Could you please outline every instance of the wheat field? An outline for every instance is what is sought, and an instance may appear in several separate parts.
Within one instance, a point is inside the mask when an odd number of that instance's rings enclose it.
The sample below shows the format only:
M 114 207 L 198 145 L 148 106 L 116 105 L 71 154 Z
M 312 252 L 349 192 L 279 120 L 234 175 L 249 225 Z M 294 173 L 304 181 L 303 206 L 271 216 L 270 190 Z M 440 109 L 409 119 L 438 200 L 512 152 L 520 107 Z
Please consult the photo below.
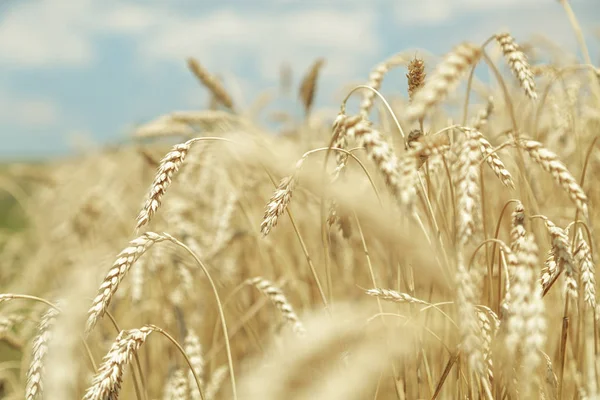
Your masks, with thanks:
M 270 100 L 262 95 L 246 110 L 235 104 L 223 83 L 196 59 L 187 59 L 192 85 L 195 79 L 211 95 L 211 105 L 204 110 L 174 111 L 139 126 L 128 143 L 46 163 L 6 165 L 0 172 L 2 203 L 12 222 L 0 231 L 0 397 L 7 399 L 262 399 L 600 399 L 600 312 L 596 298 L 596 267 L 600 161 L 600 70 L 593 65 L 583 37 L 571 53 L 534 41 L 520 41 L 500 31 L 483 43 L 461 42 L 441 56 L 403 51 L 377 64 L 362 85 L 346 90 L 337 115 L 313 106 L 324 58 L 315 61 L 298 87 L 298 104 L 306 111 L 303 121 L 281 112 L 271 117 L 287 128 L 276 136 L 256 118 Z M 576 33 L 580 30 L 567 2 L 563 2 Z M 405 75 L 408 92 L 393 89 Z M 490 76 L 483 80 L 475 69 Z

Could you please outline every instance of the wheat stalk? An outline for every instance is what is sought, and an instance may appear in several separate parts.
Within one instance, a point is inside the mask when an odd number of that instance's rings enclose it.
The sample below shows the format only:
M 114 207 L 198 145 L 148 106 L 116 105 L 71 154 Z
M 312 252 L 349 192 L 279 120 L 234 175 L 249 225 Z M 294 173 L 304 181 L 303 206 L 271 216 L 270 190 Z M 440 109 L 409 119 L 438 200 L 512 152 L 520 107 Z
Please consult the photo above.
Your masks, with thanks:
M 444 59 L 430 76 L 424 85 L 414 96 L 412 101 L 407 110 L 406 116 L 409 122 L 413 122 L 424 119 L 427 112 L 435 105 L 443 100 L 451 89 L 455 86 L 460 78 L 468 68 L 477 62 L 481 53 L 481 49 L 477 46 L 469 43 L 462 43 L 454 48 Z
M 128 246 L 120 253 L 104 279 L 93 302 L 91 307 L 88 312 L 88 319 L 86 325 L 86 333 L 88 333 L 93 329 L 97 322 L 105 313 L 120 283 L 131 267 L 134 262 L 140 257 L 155 243 L 167 240 L 164 236 L 151 232 L 147 232 L 139 237 L 131 241 Z
M 512 36 L 508 33 L 501 33 L 494 36 L 500 46 L 504 55 L 507 59 L 510 67 L 512 71 L 519 81 L 520 85 L 525 91 L 528 97 L 534 100 L 537 99 L 537 95 L 535 91 L 535 86 L 534 75 L 530 67 L 526 57 Z

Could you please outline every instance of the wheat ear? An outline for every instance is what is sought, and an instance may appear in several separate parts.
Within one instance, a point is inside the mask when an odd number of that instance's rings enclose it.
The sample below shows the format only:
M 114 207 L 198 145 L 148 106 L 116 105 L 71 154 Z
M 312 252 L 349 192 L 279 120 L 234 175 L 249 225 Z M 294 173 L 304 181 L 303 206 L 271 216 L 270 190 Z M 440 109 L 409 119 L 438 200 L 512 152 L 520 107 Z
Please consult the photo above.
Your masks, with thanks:
M 130 242 L 128 247 L 121 252 L 107 274 L 102 283 L 88 313 L 88 318 L 86 326 L 86 333 L 88 333 L 93 329 L 97 322 L 105 313 L 120 283 L 131 267 L 134 262 L 140 257 L 154 244 L 168 239 L 164 236 L 151 232 L 147 232 Z
M 526 56 L 515 41 L 513 37 L 508 33 L 501 33 L 494 36 L 501 48 L 503 53 L 507 60 L 512 71 L 519 81 L 520 85 L 525 91 L 528 97 L 532 99 L 537 99 L 537 95 L 535 91 L 535 86 L 534 75 L 528 62 Z
M 595 268 L 590 247 L 587 243 L 582 234 L 578 231 L 577 240 L 578 242 L 576 250 L 574 254 L 579 265 L 581 286 L 583 291 L 583 298 L 587 305 L 593 310 L 596 306 L 596 287 Z
M 306 332 L 304 326 L 298 317 L 293 308 L 281 290 L 272 282 L 261 277 L 256 277 L 248 280 L 247 282 L 252 285 L 269 298 L 272 302 L 279 310 L 285 319 L 291 326 L 293 331 L 300 336 L 305 336 Z
M 426 76 L 425 69 L 425 64 L 422 59 L 414 58 L 409 63 L 407 68 L 408 72 L 406 75 L 408 83 L 408 89 L 409 101 L 413 101 L 412 100 L 416 92 L 424 85 Z
M 371 87 L 379 91 L 384 77 L 388 71 L 397 66 L 405 63 L 406 61 L 405 57 L 401 54 L 397 54 L 379 64 L 370 72 L 367 86 Z M 371 90 L 364 90 L 362 102 L 361 100 L 359 115 L 366 119 L 368 116 L 372 107 L 375 96 L 375 92 Z
M 559 186 L 563 188 L 571 199 L 586 219 L 588 216 L 588 200 L 583 190 L 563 163 L 559 159 L 557 155 L 544 147 L 541 143 L 533 140 L 523 139 L 519 142 L 521 146 L 538 165 L 552 176 Z
M 377 288 L 373 288 L 366 291 L 365 293 L 370 296 L 380 298 L 384 300 L 399 303 L 407 303 L 416 304 L 429 305 L 430 303 L 411 296 L 405 293 L 401 293 L 390 289 Z
M 411 123 L 424 118 L 428 110 L 445 98 L 449 92 L 458 82 L 460 78 L 468 68 L 477 62 L 481 53 L 481 49 L 476 45 L 468 43 L 464 43 L 455 47 L 444 59 L 430 76 L 424 85 L 414 96 L 412 101 L 407 110 L 407 118 Z
M 480 150 L 488 165 L 504 185 L 514 189 L 514 183 L 511 175 L 501 160 L 488 140 L 484 137 L 482 133 L 474 129 L 466 127 L 460 127 L 471 139 L 476 140 L 479 144 Z
M 308 72 L 303 79 L 301 83 L 299 92 L 299 96 L 304 106 L 306 115 L 310 113 L 313 103 L 317 85 L 317 81 L 319 73 L 325 62 L 325 59 L 320 58 L 315 61 Z
M 193 373 L 189 370 L 188 379 L 188 384 L 192 399 L 196 400 L 201 398 L 200 392 L 198 393 L 196 381 L 194 377 L 194 373 L 197 376 L 201 386 L 204 387 L 204 375 L 205 363 L 202 351 L 202 346 L 199 338 L 194 330 L 190 329 L 187 334 L 184 340 L 184 348 L 185 352 L 188 357 L 193 368 Z
M 146 326 L 139 329 L 134 329 L 121 331 L 117 337 L 111 348 L 104 358 L 102 364 L 93 379 L 92 384 L 87 390 L 82 400 L 114 400 L 118 399 L 125 367 L 129 364 L 134 355 L 140 348 L 154 329 L 150 327 Z
M 196 77 L 212 94 L 216 100 L 217 100 L 226 107 L 233 110 L 234 108 L 233 101 L 223 86 L 218 80 L 218 79 L 209 73 L 198 61 L 193 58 L 188 58 L 187 62 L 190 70 Z
M 173 176 L 179 169 L 183 163 L 192 145 L 197 139 L 192 139 L 184 143 L 175 145 L 164 157 L 160 162 L 156 175 L 148 193 L 146 201 L 138 215 L 136 227 L 138 229 L 149 222 L 152 218 L 161 204 L 161 200 L 170 184 Z
M 457 157 L 458 161 L 456 165 L 453 178 L 456 184 L 457 210 L 458 215 L 457 222 L 457 239 L 458 243 L 461 247 L 473 240 L 477 232 L 477 228 L 481 220 L 480 195 L 478 186 L 479 178 L 480 142 L 474 138 L 467 136 L 458 145 Z
M 43 394 L 43 381 L 45 357 L 48 351 L 48 344 L 52 337 L 52 329 L 59 312 L 56 308 L 50 308 L 41 318 L 37 334 L 33 341 L 32 358 L 27 374 L 26 393 L 26 400 L 33 400 L 37 398 L 42 398 Z

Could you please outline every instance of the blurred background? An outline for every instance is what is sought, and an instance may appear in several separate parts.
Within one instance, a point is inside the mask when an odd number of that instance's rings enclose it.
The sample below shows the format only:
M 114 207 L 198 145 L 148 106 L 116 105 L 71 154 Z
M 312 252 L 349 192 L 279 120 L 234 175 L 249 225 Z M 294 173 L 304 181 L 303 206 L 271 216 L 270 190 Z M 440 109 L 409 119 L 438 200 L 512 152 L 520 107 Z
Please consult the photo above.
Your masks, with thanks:
M 516 0 L 326 1 L 205 1 L 61 0 L 47 1 L 25 0 L 0 0 L 0 160 L 17 161 L 45 158 L 68 154 L 80 145 L 116 143 L 124 141 L 136 125 L 171 111 L 205 108 L 209 102 L 208 95 L 189 72 L 184 59 L 194 56 L 209 70 L 220 77 L 240 108 L 245 109 L 263 90 L 274 90 L 276 95 L 270 106 L 301 116 L 302 108 L 296 99 L 298 82 L 316 58 L 322 57 L 327 61 L 321 71 L 315 106 L 337 108 L 350 84 L 363 82 L 374 65 L 392 54 L 407 49 L 424 49 L 439 56 L 463 40 L 480 42 L 501 29 L 508 29 L 521 44 L 541 34 L 559 46 L 577 49 L 573 32 L 558 0 Z M 572 6 L 580 21 L 594 60 L 598 59 L 600 0 L 573 0 Z M 288 71 L 291 82 L 289 93 L 279 91 L 282 69 Z M 398 79 L 398 86 L 405 85 L 404 79 Z

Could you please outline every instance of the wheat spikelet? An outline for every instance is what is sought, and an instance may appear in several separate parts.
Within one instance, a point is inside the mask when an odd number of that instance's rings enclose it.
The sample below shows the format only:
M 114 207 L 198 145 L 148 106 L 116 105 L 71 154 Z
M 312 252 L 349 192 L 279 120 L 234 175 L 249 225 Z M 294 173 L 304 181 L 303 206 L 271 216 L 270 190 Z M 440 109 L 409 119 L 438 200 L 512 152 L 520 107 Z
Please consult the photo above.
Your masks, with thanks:
M 149 222 L 161 204 L 161 200 L 170 184 L 173 176 L 179 169 L 183 163 L 186 156 L 189 151 L 194 139 L 184 143 L 175 145 L 165 156 L 161 161 L 150 189 L 147 195 L 147 199 L 137 217 L 137 222 L 136 227 L 138 229 Z
M 525 222 L 525 212 L 523 204 L 519 200 L 513 211 L 512 215 L 511 232 L 510 231 L 511 242 L 510 249 L 514 252 L 518 251 L 526 235 Z
M 583 293 L 583 298 L 586 304 L 593 310 L 596 306 L 596 289 L 595 266 L 592 257 L 591 249 L 579 231 L 577 237 L 577 247 L 574 255 L 579 266 L 581 286 Z
M 481 51 L 479 47 L 469 43 L 464 43 L 455 47 L 444 59 L 431 75 L 425 84 L 414 96 L 412 101 L 407 110 L 407 119 L 411 123 L 424 118 L 428 110 L 445 98 L 450 90 L 456 85 L 459 79 L 470 66 L 478 61 Z
M 291 326 L 293 331 L 300 336 L 305 336 L 306 332 L 302 323 L 299 319 L 293 308 L 281 290 L 272 282 L 261 277 L 248 279 L 248 284 L 252 285 L 269 298 L 272 302 L 279 310 L 285 319 Z
M 202 388 L 204 385 L 204 373 L 205 363 L 202 351 L 202 347 L 199 338 L 194 330 L 190 329 L 187 334 L 184 340 L 184 348 L 185 352 L 188 357 L 193 368 L 193 373 L 190 371 L 188 375 L 188 384 L 191 395 L 190 397 L 194 400 L 200 399 L 201 395 L 198 391 L 196 381 L 194 377 L 194 373 L 197 376 Z
M 129 270 L 134 262 L 146 252 L 154 243 L 166 240 L 166 237 L 152 232 L 147 232 L 130 242 L 128 247 L 123 250 L 117 257 L 117 259 L 109 271 L 102 283 L 88 313 L 88 318 L 86 326 L 86 332 L 89 333 L 94 327 L 99 319 L 103 316 L 109 305 L 113 296 L 122 280 Z
M 33 339 L 32 358 L 27 374 L 27 380 L 25 392 L 26 400 L 33 400 L 37 398 L 42 398 L 43 392 L 43 381 L 45 357 L 48 351 L 48 343 L 51 339 L 52 335 L 52 329 L 59 311 L 54 308 L 50 308 L 41 318 L 36 337 Z
M 409 62 L 408 67 L 408 72 L 406 75 L 408 82 L 408 87 L 409 101 L 413 101 L 412 100 L 417 90 L 424 86 L 426 76 L 425 69 L 425 64 L 422 59 L 414 58 Z
M 514 183 L 511 175 L 500 158 L 494 150 L 492 145 L 486 140 L 482 133 L 474 129 L 466 127 L 461 127 L 460 129 L 467 134 L 468 137 L 479 142 L 481 152 L 485 160 L 492 170 L 504 185 L 514 189 Z
M 453 179 L 456 185 L 457 209 L 458 216 L 457 221 L 457 238 L 458 242 L 461 247 L 473 240 L 477 232 L 477 228 L 481 220 L 480 195 L 478 185 L 479 174 L 480 144 L 478 140 L 467 136 L 458 145 L 457 157 L 458 161 L 455 167 Z
M 416 298 L 404 293 L 402 293 L 389 289 L 378 288 L 374 288 L 366 291 L 365 293 L 370 296 L 380 298 L 384 300 L 399 303 L 409 303 L 416 304 L 429 305 L 430 303 Z
M 121 386 L 124 369 L 130 362 L 133 356 L 139 349 L 154 330 L 152 327 L 145 326 L 139 329 L 134 329 L 121 331 L 117 337 L 111 348 L 104 358 L 102 364 L 93 379 L 92 384 L 87 390 L 82 400 L 114 400 L 118 399 Z
M 519 81 L 521 86 L 525 91 L 528 97 L 532 99 L 537 99 L 537 95 L 535 91 L 535 87 L 534 76 L 526 57 L 519 47 L 512 36 L 508 33 L 501 33 L 494 36 L 500 46 L 504 55 L 507 59 L 511 69 Z
M 397 54 L 379 64 L 370 72 L 367 86 L 371 87 L 377 90 L 379 90 L 384 77 L 387 72 L 393 68 L 406 62 L 405 57 L 401 54 Z M 375 97 L 375 93 L 371 90 L 364 90 L 359 112 L 360 116 L 366 119 L 368 116 L 373 105 L 373 101 Z
M 520 145 L 538 165 L 552 176 L 557 183 L 565 190 L 571 199 L 582 213 L 585 218 L 588 218 L 588 208 L 587 204 L 588 200 L 586 195 L 573 176 L 559 159 L 557 155 L 544 147 L 541 143 L 531 140 L 521 139 Z
M 306 115 L 310 114 L 311 109 L 313 104 L 315 92 L 316 91 L 317 81 L 320 69 L 324 66 L 325 60 L 319 57 L 313 64 L 308 72 L 303 79 L 300 86 L 299 95 L 304 107 Z
M 188 66 L 191 71 L 202 84 L 209 90 L 216 100 L 217 100 L 226 107 L 233 110 L 234 109 L 233 102 L 231 98 L 224 88 L 221 83 L 193 58 L 188 58 L 187 61 Z
M 209 381 L 206 386 L 206 400 L 214 400 L 224 381 L 228 375 L 228 367 L 225 365 L 219 367 L 212 373 Z

